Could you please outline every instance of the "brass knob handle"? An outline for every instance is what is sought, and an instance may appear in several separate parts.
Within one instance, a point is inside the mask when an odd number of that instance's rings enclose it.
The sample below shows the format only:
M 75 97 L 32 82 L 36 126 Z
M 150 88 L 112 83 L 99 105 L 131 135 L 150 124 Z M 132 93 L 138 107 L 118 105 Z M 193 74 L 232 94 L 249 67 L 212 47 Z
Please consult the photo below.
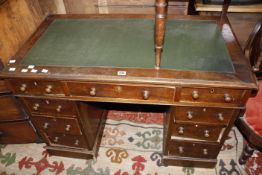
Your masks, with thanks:
M 190 121 L 193 117 L 192 113 L 193 114 L 191 111 L 190 111 L 188 111 L 187 113 L 187 117 Z
M 229 94 L 225 94 L 224 97 L 225 102 L 231 102 L 232 100 L 232 99 Z
M 199 94 L 197 90 L 193 90 L 192 94 L 192 98 L 195 100 L 197 100 L 199 98 Z
M 71 125 L 66 125 L 66 126 L 65 130 L 68 131 L 70 131 Z
M 53 88 L 53 86 L 51 85 L 47 85 L 46 89 L 44 90 L 48 93 L 51 93 Z
M 206 155 L 208 154 L 208 150 L 207 149 L 203 149 L 203 154 Z
M 45 122 L 43 128 L 46 129 L 49 127 L 49 123 Z
M 184 128 L 183 127 L 179 127 L 178 132 L 178 133 L 182 135 L 184 132 Z
M 60 105 L 58 105 L 56 109 L 57 112 L 61 112 L 62 106 Z
M 55 137 L 53 141 L 56 142 L 60 141 L 59 140 L 59 137 Z
M 75 145 L 77 145 L 78 147 L 79 143 L 79 140 L 75 140 L 74 146 Z
M 96 96 L 96 88 L 92 87 L 89 93 L 91 96 Z
M 145 100 L 149 99 L 150 93 L 148 90 L 144 90 L 143 93 L 143 99 Z
M 40 106 L 40 105 L 36 103 L 37 104 L 34 104 L 33 108 L 35 111 L 39 111 L 38 110 Z
M 204 136 L 207 137 L 211 136 L 209 135 L 209 131 L 207 130 L 204 131 Z
M 184 148 L 181 146 L 178 147 L 179 153 L 183 153 L 184 152 Z
M 218 113 L 218 118 L 221 122 L 222 120 L 223 122 L 224 118 L 222 113 Z
M 26 84 L 22 84 L 20 88 L 20 91 L 25 92 L 27 85 Z

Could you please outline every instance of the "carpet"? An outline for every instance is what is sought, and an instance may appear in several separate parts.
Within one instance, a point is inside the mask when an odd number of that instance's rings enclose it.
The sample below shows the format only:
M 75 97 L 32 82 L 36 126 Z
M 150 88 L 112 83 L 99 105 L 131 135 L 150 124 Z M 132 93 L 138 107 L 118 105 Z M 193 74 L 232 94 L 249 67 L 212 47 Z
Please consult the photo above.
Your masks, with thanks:
M 162 166 L 161 161 L 162 140 L 163 136 L 163 115 L 159 113 L 152 113 L 120 111 L 110 111 L 107 120 L 97 159 L 93 160 L 74 159 L 55 156 L 50 156 L 44 148 L 45 144 L 28 144 L 0 145 L 0 175 L 77 175 L 262 175 L 262 157 L 261 153 L 256 152 L 252 158 L 248 161 L 247 166 L 240 166 L 237 161 L 243 147 L 243 139 L 239 132 L 236 128 L 232 128 L 228 137 L 218 157 L 218 162 L 215 168 L 211 169 L 197 168 L 194 167 Z

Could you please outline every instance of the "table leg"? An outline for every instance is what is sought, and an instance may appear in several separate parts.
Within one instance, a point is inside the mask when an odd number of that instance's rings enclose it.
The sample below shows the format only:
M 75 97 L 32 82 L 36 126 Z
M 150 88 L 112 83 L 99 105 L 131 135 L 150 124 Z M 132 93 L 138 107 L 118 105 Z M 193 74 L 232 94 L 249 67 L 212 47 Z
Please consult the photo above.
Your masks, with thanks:
M 167 8 L 168 4 L 167 0 L 156 0 L 156 7 L 155 32 L 155 68 L 158 69 L 160 68 L 161 59 L 161 55 L 163 48 L 165 31 L 165 27 L 167 14 Z

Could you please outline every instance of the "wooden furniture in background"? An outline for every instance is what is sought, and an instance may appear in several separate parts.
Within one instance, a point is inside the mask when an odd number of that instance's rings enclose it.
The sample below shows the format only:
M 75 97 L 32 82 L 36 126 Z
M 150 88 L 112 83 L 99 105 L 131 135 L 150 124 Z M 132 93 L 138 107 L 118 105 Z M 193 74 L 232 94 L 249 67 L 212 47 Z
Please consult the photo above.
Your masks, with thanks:
M 228 10 L 228 12 L 232 12 L 249 13 L 262 13 L 262 4 L 252 4 L 248 5 L 247 4 L 243 5 L 231 5 Z M 195 7 L 196 11 L 211 12 L 215 12 L 222 11 L 222 5 L 214 4 L 207 4 L 203 3 L 203 0 L 196 0 Z M 223 2 L 222 0 L 221 2 Z
M 262 76 L 262 54 L 261 50 L 262 28 L 262 19 L 257 22 L 255 27 L 250 36 L 244 51 L 246 56 L 249 60 L 253 71 L 256 75 L 260 81 L 259 83 L 260 89 L 255 97 L 249 99 L 246 105 L 246 113 L 243 117 L 237 118 L 236 125 L 244 137 L 247 141 L 247 142 L 239 159 L 239 164 L 245 164 L 247 160 L 251 157 L 255 149 L 262 151 L 262 113 L 261 109 L 262 103 L 262 80 L 261 82 Z
M 4 80 L 0 79 L 0 113 L 0 144 L 14 144 L 29 143 L 33 143 L 39 141 L 38 137 L 33 126 L 29 120 L 28 116 L 25 112 L 20 103 L 16 99 L 15 97 L 11 95 L 11 91 L 8 87 L 7 83 Z M 4 67 L 0 59 L 0 72 Z

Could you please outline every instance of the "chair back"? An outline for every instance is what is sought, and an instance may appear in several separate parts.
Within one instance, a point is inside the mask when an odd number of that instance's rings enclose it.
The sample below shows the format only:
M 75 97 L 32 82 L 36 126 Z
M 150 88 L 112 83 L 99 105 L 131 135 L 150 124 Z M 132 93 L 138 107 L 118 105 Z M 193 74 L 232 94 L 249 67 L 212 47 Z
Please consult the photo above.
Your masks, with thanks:
M 248 58 L 250 63 L 252 67 L 252 71 L 256 74 L 257 78 L 260 79 L 262 78 L 262 54 L 261 50 L 262 28 L 262 19 L 260 19 L 256 24 L 254 28 L 247 41 L 246 45 L 244 49 L 245 56 Z

